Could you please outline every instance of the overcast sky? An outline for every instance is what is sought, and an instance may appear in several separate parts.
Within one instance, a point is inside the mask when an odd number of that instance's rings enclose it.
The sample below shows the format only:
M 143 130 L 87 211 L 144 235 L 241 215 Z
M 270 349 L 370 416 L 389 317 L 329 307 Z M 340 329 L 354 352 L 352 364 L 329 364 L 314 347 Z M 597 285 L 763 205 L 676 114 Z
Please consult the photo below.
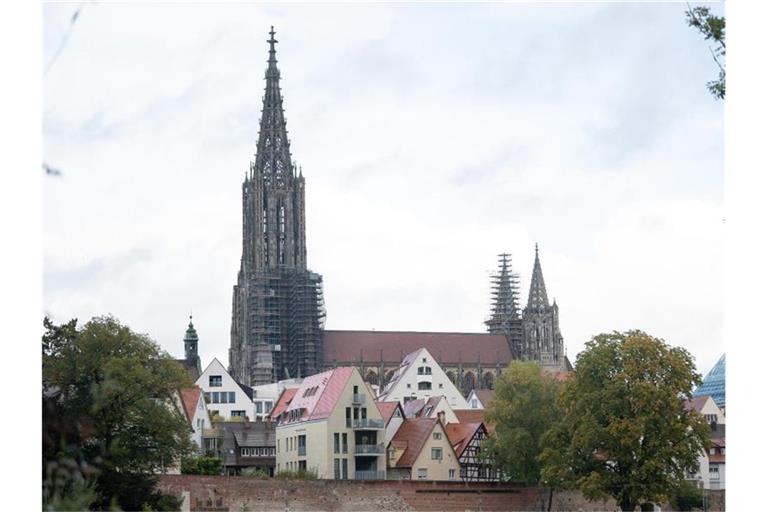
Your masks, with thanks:
M 527 299 L 536 241 L 550 298 L 557 298 L 567 351 L 572 360 L 594 333 L 637 328 L 690 350 L 704 374 L 723 353 L 723 104 L 712 99 L 704 85 L 717 74 L 704 39 L 685 24 L 685 4 L 596 4 L 365 5 L 129 4 L 89 3 L 84 6 L 65 47 L 44 80 L 44 160 L 63 174 L 44 179 L 44 308 L 58 321 L 110 313 L 180 358 L 190 310 L 198 331 L 203 366 L 215 357 L 227 365 L 232 293 L 241 254 L 241 183 L 255 152 L 270 24 L 275 26 L 291 150 L 306 177 L 308 265 L 324 277 L 328 329 L 483 331 L 490 306 L 489 280 L 499 252 L 512 252 L 514 270 L 521 275 L 523 301 Z M 50 62 L 66 33 L 77 4 L 44 5 L 44 63 Z

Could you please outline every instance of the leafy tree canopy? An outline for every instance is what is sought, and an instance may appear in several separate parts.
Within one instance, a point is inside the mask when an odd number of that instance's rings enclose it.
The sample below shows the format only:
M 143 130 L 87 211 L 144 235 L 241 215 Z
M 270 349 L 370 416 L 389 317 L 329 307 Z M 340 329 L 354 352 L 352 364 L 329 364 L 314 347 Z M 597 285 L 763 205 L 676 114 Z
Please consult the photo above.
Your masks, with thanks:
M 705 40 L 714 43 L 714 48 L 710 45 L 710 51 L 715 62 L 719 69 L 719 74 L 718 79 L 707 83 L 707 87 L 711 94 L 719 99 L 724 99 L 725 95 L 725 21 L 725 17 L 713 15 L 709 7 L 701 6 L 691 8 L 690 5 L 686 13 L 686 17 L 688 25 L 695 28 L 704 35 Z
M 117 505 L 129 510 L 139 509 L 150 500 L 153 507 L 161 497 L 152 494 L 153 485 L 151 475 L 175 464 L 193 449 L 187 422 L 175 407 L 177 390 L 191 385 L 189 374 L 145 335 L 137 334 L 111 317 L 98 317 L 78 329 L 76 320 L 57 326 L 46 318 L 43 339 L 43 397 L 55 402 L 60 422 L 44 422 L 44 465 L 70 457 L 96 469 L 95 486 L 97 500 L 91 506 L 108 509 L 116 499 Z M 77 432 L 62 436 L 58 424 L 77 426 Z
M 669 346 L 641 331 L 596 335 L 578 356 L 574 374 L 566 384 L 559 401 L 564 413 L 562 421 L 546 435 L 542 474 L 545 484 L 579 489 L 590 499 L 614 497 L 623 510 L 630 510 L 643 501 L 662 501 L 669 496 L 688 471 L 696 467 L 698 456 L 708 443 L 708 427 L 699 413 L 685 410 L 684 401 L 690 399 L 693 387 L 700 383 L 692 358 L 686 350 Z
M 505 478 L 533 485 L 540 481 L 540 464 L 538 458 L 542 448 L 541 442 L 544 434 L 553 426 L 561 414 L 556 399 L 560 386 L 558 382 L 545 374 L 538 363 L 513 361 L 495 383 L 493 400 L 486 417 L 488 421 L 496 426 L 495 434 L 490 437 L 486 443 L 486 456 L 495 461 Z

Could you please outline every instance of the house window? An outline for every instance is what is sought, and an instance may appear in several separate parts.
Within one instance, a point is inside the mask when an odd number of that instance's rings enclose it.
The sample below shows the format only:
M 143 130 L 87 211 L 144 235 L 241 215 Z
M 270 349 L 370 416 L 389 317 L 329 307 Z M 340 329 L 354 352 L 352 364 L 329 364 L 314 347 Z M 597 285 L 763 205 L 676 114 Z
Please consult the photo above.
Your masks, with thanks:
M 240 417 L 245 418 L 245 411 L 243 410 L 234 410 L 232 411 L 231 412 L 231 417 Z
M 219 392 L 213 392 L 212 394 L 211 392 L 212 399 L 212 403 L 220 403 L 219 400 Z
M 342 436 L 342 453 L 348 453 L 348 446 L 347 437 L 347 433 L 343 433 Z
M 473 398 L 471 401 L 471 408 L 475 409 L 478 408 L 478 403 L 477 399 Z
M 430 382 L 419 382 L 418 385 L 418 389 L 421 390 L 431 390 L 432 388 L 432 383 Z
M 417 478 L 420 479 L 426 479 L 427 477 L 427 468 L 418 468 L 417 473 Z
M 455 477 L 455 469 L 449 469 L 449 478 L 454 479 Z
M 334 453 L 340 453 L 340 437 L 339 433 L 334 433 Z
M 425 363 L 427 362 L 427 359 L 426 358 L 422 358 L 422 362 Z
M 442 438 L 442 433 L 438 432 L 434 432 L 433 435 L 433 439 L 438 440 Z
M 265 401 L 264 404 L 264 413 L 267 414 L 272 410 L 273 402 L 271 401 Z
M 262 402 L 258 401 L 256 402 L 255 403 L 256 414 L 261 414 L 263 405 Z
M 715 455 L 716 453 L 716 449 L 713 447 L 709 449 L 711 450 L 709 451 L 710 455 Z
M 439 383 L 439 388 L 442 389 L 443 387 L 443 383 Z
M 222 385 L 222 376 L 218 375 L 212 375 L 210 376 L 209 377 L 209 387 L 221 387 Z
M 409 383 L 406 385 L 409 390 L 411 388 L 411 384 Z
M 334 479 L 340 479 L 340 459 L 336 458 L 334 460 Z
M 432 460 L 442 460 L 442 448 L 432 448 L 431 452 L 431 456 Z
M 229 403 L 235 403 L 235 392 L 228 392 L 229 396 Z
M 348 463 L 347 459 L 342 459 L 342 479 L 347 480 L 348 478 Z

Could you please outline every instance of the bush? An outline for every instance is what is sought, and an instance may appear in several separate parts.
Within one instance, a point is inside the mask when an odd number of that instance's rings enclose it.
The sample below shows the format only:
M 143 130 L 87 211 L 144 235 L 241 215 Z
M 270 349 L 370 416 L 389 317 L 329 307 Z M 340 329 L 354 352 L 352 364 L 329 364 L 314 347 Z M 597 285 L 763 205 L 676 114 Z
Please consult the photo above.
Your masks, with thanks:
M 269 471 L 263 468 L 246 468 L 241 471 L 241 476 L 243 476 L 255 478 L 266 479 L 270 477 Z
M 312 480 L 317 479 L 317 472 L 315 468 L 308 470 L 300 470 L 296 471 L 282 470 L 278 472 L 275 476 L 277 478 L 286 479 Z
M 695 508 L 702 509 L 704 500 L 702 491 L 694 484 L 688 481 L 683 481 L 678 484 L 669 499 L 669 503 L 675 510 L 684 511 L 689 511 Z
M 219 458 L 208 456 L 202 456 L 200 457 L 190 457 L 182 459 L 181 468 L 181 474 L 207 475 L 221 475 L 221 461 Z

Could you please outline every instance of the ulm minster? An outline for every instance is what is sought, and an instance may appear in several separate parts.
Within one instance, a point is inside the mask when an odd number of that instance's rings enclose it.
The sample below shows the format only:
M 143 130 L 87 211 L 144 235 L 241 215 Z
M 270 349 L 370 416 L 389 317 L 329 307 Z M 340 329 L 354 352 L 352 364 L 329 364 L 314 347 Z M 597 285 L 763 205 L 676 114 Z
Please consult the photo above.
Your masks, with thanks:
M 467 393 L 476 388 L 492 389 L 494 380 L 512 360 L 539 361 L 546 370 L 557 372 L 571 370 L 560 331 L 557 303 L 549 303 L 537 246 L 526 307 L 522 307 L 518 275 L 512 271 L 510 254 L 499 254 L 497 271 L 492 282 L 492 304 L 486 333 L 358 331 L 324 330 L 326 310 L 323 298 L 321 275 L 307 268 L 304 170 L 292 159 L 281 92 L 274 27 L 270 32 L 268 65 L 265 74 L 265 86 L 256 153 L 242 185 L 242 257 L 232 300 L 231 344 L 229 352 L 229 371 L 238 381 L 251 386 L 266 384 L 284 379 L 309 376 L 330 368 L 345 366 L 357 367 L 368 383 L 383 387 L 399 368 L 404 356 L 423 347 L 432 353 L 454 383 Z

